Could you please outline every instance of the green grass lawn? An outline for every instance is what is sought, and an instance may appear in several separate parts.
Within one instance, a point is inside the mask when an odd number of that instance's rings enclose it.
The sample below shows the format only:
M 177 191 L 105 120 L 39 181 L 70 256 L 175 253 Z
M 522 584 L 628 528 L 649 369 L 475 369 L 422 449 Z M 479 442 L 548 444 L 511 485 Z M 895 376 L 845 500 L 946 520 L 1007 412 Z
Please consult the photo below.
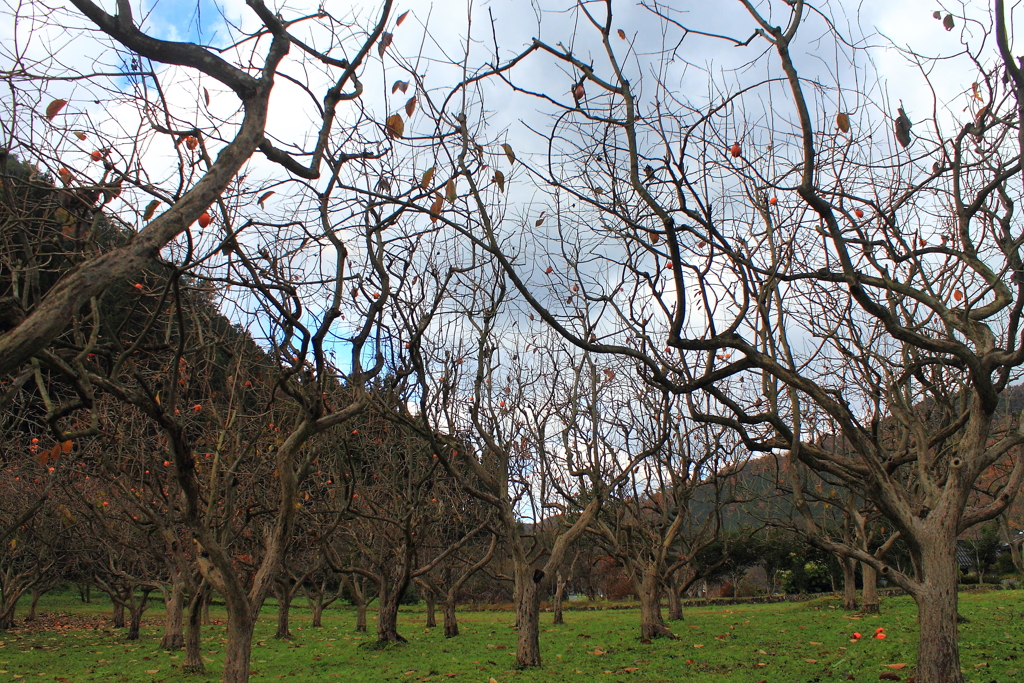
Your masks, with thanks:
M 323 628 L 311 629 L 309 612 L 298 605 L 292 611 L 292 641 L 274 640 L 275 608 L 269 604 L 260 622 L 252 655 L 253 680 L 276 679 L 345 683 L 387 681 L 490 681 L 610 683 L 620 681 L 662 682 L 696 680 L 711 683 L 794 683 L 849 680 L 878 681 L 880 673 L 894 671 L 905 680 L 913 675 L 916 642 L 915 607 L 908 597 L 885 599 L 881 616 L 851 614 L 837 608 L 837 600 L 823 599 L 804 603 L 690 608 L 684 621 L 669 624 L 680 638 L 640 644 L 636 609 L 565 613 L 566 625 L 553 627 L 550 614 L 542 615 L 541 645 L 544 667 L 519 673 L 513 669 L 515 642 L 512 612 L 461 612 L 462 636 L 446 641 L 440 628 L 425 630 L 423 608 L 403 608 L 399 627 L 409 645 L 378 651 L 359 646 L 374 640 L 374 633 L 354 633 L 354 611 L 344 608 L 325 611 Z M 206 675 L 186 675 L 179 670 L 185 653 L 158 650 L 161 611 L 149 610 L 140 641 L 131 642 L 101 619 L 110 615 L 104 602 L 82 605 L 74 594 L 46 596 L 40 606 L 49 630 L 0 632 L 0 682 L 13 679 L 144 683 L 219 680 L 224 643 L 223 612 L 214 607 L 211 617 L 221 622 L 204 627 L 204 645 L 208 666 Z M 1021 590 L 961 594 L 961 612 L 970 622 L 961 625 L 962 664 L 968 681 L 979 683 L 1024 681 L 1024 620 Z M 871 637 L 879 626 L 888 636 L 882 641 Z M 861 632 L 864 638 L 851 643 L 852 632 Z M 891 664 L 906 664 L 900 669 L 884 668 Z

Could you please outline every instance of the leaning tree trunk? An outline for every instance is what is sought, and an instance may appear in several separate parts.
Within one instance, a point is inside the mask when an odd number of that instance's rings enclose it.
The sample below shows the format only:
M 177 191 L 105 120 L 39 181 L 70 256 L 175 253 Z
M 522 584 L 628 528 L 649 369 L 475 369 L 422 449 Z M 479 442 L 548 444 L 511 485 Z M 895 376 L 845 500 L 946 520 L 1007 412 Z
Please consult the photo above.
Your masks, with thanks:
M 862 563 L 862 579 L 863 583 L 861 612 L 866 613 L 880 613 L 880 602 L 877 591 L 877 573 L 875 569 L 867 564 Z
M 165 602 L 166 612 L 163 636 L 160 645 L 161 650 L 178 650 L 184 646 L 183 625 L 183 611 L 185 599 L 185 583 L 179 579 L 172 581 L 171 589 L 165 595 Z
M 280 639 L 289 639 L 292 637 L 289 626 L 291 597 L 291 591 L 286 581 L 279 581 L 276 585 L 276 591 L 278 599 L 278 608 L 277 629 L 274 637 Z
M 843 608 L 847 610 L 857 610 L 856 582 L 856 561 L 847 557 L 840 557 L 843 570 Z
M 542 666 L 539 646 L 539 619 L 542 584 L 544 577 L 544 571 L 532 569 L 528 564 L 516 568 L 516 583 L 515 590 L 517 641 L 516 666 L 521 668 Z
M 455 594 L 449 594 L 444 599 L 442 605 L 442 612 L 444 624 L 444 634 L 446 638 L 451 638 L 459 635 L 459 629 L 456 614 Z
M 565 588 L 567 583 L 560 571 L 556 573 L 556 588 L 553 600 L 553 624 L 564 624 L 563 607 L 563 600 Z
M 139 599 L 130 603 L 130 619 L 128 632 L 126 639 L 130 641 L 138 640 L 140 632 L 142 614 L 143 614 L 147 606 L 149 594 L 152 590 L 148 588 L 143 588 Z
M 378 643 L 382 645 L 408 642 L 397 631 L 398 604 L 402 591 L 393 586 L 381 585 L 378 601 L 378 623 L 377 627 Z
M 921 544 L 920 575 L 923 579 L 911 593 L 918 607 L 919 639 L 915 678 L 918 683 L 963 683 L 964 679 L 961 673 L 958 643 L 958 613 L 957 600 L 958 569 L 955 559 L 955 534 L 949 533 L 946 538 L 933 539 Z
M 641 638 L 645 640 L 663 637 L 674 638 L 674 634 L 666 627 L 661 616 L 659 574 L 657 566 L 653 563 L 645 567 L 641 576 L 641 581 L 635 587 L 640 598 Z
M 182 670 L 189 673 L 203 673 L 205 669 L 201 654 L 201 639 L 202 607 L 209 589 L 205 584 L 196 590 L 189 603 L 188 616 L 185 637 L 185 659 Z

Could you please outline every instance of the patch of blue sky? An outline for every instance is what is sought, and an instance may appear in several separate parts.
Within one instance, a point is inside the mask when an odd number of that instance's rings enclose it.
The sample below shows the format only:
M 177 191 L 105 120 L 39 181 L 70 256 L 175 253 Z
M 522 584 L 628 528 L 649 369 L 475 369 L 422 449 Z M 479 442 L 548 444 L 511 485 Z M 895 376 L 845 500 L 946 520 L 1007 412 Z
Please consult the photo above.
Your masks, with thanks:
M 238 26 L 242 24 L 243 19 L 240 8 L 232 8 L 228 5 L 207 0 L 157 0 L 145 3 L 138 19 L 142 22 L 142 29 L 163 40 L 191 42 L 218 48 L 226 47 L 230 34 L 226 27 L 230 25 Z

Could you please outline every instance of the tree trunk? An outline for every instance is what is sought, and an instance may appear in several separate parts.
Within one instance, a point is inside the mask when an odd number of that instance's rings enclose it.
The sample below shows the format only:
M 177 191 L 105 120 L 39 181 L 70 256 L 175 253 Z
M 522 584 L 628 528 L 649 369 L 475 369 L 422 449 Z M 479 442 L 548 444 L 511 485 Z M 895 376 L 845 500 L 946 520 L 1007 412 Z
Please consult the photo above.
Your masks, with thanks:
M 433 591 L 427 588 L 424 592 L 424 596 L 426 603 L 426 619 L 425 628 L 432 628 L 436 627 L 436 597 Z
M 683 620 L 682 601 L 680 595 L 677 577 L 674 572 L 669 583 L 669 587 L 667 592 L 668 596 L 668 600 L 669 620 L 678 621 Z
M 635 586 L 640 599 L 641 639 L 648 640 L 662 637 L 675 638 L 674 634 L 665 626 L 661 613 L 658 568 L 653 563 L 644 568 L 639 584 Z
M 520 668 L 541 667 L 541 659 L 539 647 L 539 618 L 541 595 L 541 586 L 544 576 L 543 572 L 527 566 L 517 567 L 515 592 L 517 640 L 516 667 Z
M 367 632 L 367 606 L 365 600 L 357 603 L 357 607 L 356 632 Z
M 147 607 L 148 599 L 151 589 L 147 588 L 143 588 L 139 600 L 130 602 L 130 619 L 128 632 L 126 639 L 130 641 L 138 640 L 140 631 L 142 615 Z
M 114 600 L 112 611 L 112 620 L 114 628 L 124 628 L 126 623 L 125 618 L 125 608 L 124 603 L 119 600 Z
M 916 676 L 917 683 L 963 683 L 964 679 L 961 673 L 958 643 L 957 573 L 955 546 L 955 536 L 949 533 L 950 539 L 926 539 L 931 542 L 922 543 L 923 550 L 920 565 L 920 575 L 923 580 L 913 595 L 918 607 L 919 637 Z
M 1021 550 L 1020 544 L 1017 538 L 1012 534 L 1006 514 L 1005 513 L 999 517 L 999 523 L 1004 536 L 1004 540 L 1009 546 L 1012 562 L 1017 572 L 1024 575 L 1024 561 L 1022 561 Z
M 185 583 L 176 577 L 170 589 L 165 595 L 165 602 L 166 612 L 163 636 L 160 645 L 161 650 L 179 650 L 184 646 L 183 627 L 183 612 L 185 597 Z
M 459 635 L 459 629 L 456 616 L 455 595 L 448 595 L 444 600 L 442 606 L 442 610 L 444 625 L 444 634 L 446 638 L 451 638 Z
M 185 636 L 185 660 L 183 666 L 183 671 L 191 673 L 204 673 L 205 669 L 201 654 L 201 639 L 202 605 L 205 601 L 206 595 L 209 591 L 209 587 L 204 584 L 195 591 L 189 604 L 188 617 Z
M 275 587 L 278 600 L 278 609 L 277 628 L 275 637 L 279 639 L 290 639 L 292 636 L 290 632 L 289 624 L 291 596 L 291 591 L 286 578 L 285 580 L 277 582 Z
M 46 590 L 40 587 L 33 587 L 31 593 L 31 600 L 28 613 L 25 618 L 25 622 L 31 622 L 36 620 L 37 616 L 37 606 L 40 599 L 45 594 Z
M 390 587 L 381 586 L 378 602 L 378 623 L 377 628 L 378 644 L 399 643 L 408 642 L 397 632 L 397 623 L 398 605 L 401 592 Z
M 880 603 L 877 591 L 877 573 L 874 568 L 866 564 L 862 563 L 862 580 L 863 584 L 861 613 L 880 613 Z
M 231 601 L 227 601 L 229 606 L 227 622 L 227 640 L 222 678 L 222 683 L 248 683 L 253 632 L 256 620 L 245 609 L 230 609 Z
M 312 616 L 312 621 L 311 626 L 314 628 L 318 628 L 322 627 L 322 616 L 324 609 L 324 601 L 323 592 L 318 592 L 314 600 L 310 600 L 310 605 Z
M 213 597 L 213 589 L 208 589 L 204 592 L 201 607 L 201 617 L 202 623 L 207 625 L 211 623 L 210 612 L 210 607 Z
M 847 557 L 840 557 L 843 570 L 843 608 L 847 610 L 857 610 L 856 582 L 856 561 Z
M 566 582 L 560 570 L 556 575 L 556 588 L 553 600 L 553 624 L 564 624 L 563 609 L 563 599 Z

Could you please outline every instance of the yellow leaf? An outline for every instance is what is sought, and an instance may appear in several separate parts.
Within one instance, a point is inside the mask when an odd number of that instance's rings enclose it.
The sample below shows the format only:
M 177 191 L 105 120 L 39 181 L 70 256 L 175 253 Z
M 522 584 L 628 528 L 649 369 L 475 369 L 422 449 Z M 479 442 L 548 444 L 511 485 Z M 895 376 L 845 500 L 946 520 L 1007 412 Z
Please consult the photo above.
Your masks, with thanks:
M 422 177 L 420 185 L 421 189 L 425 190 L 429 187 L 435 173 L 437 167 L 432 167 L 425 171 Z
M 836 121 L 837 126 L 842 132 L 847 133 L 851 130 L 849 115 L 846 113 L 841 112 L 837 114 Z
M 87 135 L 83 132 L 79 131 L 75 131 L 74 134 L 78 140 L 83 141 L 87 140 Z
M 143 220 L 148 221 L 152 218 L 157 208 L 161 203 L 160 201 L 154 199 L 147 205 L 143 215 Z
M 457 191 L 455 179 L 454 178 L 449 180 L 446 186 L 446 197 L 449 203 L 454 203 L 457 197 Z
M 386 119 L 386 131 L 391 138 L 402 138 L 404 133 L 404 122 L 402 118 L 399 114 L 394 114 Z
M 52 121 L 55 117 L 64 107 L 67 103 L 67 100 L 61 99 L 55 99 L 50 102 L 45 111 L 45 115 L 48 120 Z
M 514 164 L 516 160 L 516 157 L 511 145 L 506 143 L 501 145 L 506 155 L 509 160 L 510 164 Z

